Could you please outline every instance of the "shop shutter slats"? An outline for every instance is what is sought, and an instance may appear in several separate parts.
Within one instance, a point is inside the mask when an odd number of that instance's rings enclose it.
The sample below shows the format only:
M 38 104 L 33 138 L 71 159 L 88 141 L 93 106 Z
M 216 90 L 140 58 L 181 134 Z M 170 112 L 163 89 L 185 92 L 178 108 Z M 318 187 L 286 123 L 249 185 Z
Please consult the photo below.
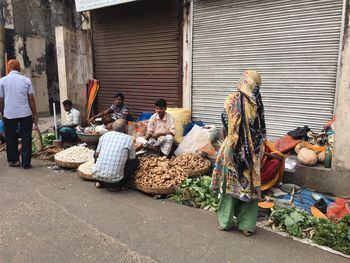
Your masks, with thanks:
M 299 126 L 307 125 L 316 131 L 320 131 L 324 124 L 333 115 L 342 12 L 342 1 L 334 0 L 252 0 L 246 1 L 224 0 L 194 0 L 192 68 L 192 104 L 193 118 L 209 124 L 215 124 L 221 127 L 220 115 L 222 111 L 225 98 L 235 90 L 235 85 L 238 81 L 244 69 L 256 69 L 262 74 L 262 85 L 261 90 L 265 107 L 265 113 L 269 137 L 278 137 Z
M 91 11 L 92 17 L 94 52 L 94 69 L 95 77 L 100 81 L 101 87 L 97 101 L 98 111 L 102 111 L 112 104 L 115 93 L 123 92 L 125 96 L 125 102 L 129 107 L 134 118 L 140 113 L 146 111 L 154 112 L 154 101 L 159 98 L 165 98 L 170 106 L 181 106 L 182 100 L 180 73 L 180 40 L 179 1 L 173 0 L 168 1 L 156 0 L 143 0 Z

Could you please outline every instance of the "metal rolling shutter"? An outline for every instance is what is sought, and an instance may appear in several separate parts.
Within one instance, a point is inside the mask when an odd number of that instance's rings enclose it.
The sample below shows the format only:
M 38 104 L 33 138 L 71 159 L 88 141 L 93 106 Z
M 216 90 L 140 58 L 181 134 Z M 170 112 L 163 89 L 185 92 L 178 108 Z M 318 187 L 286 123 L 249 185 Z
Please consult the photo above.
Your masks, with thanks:
M 92 11 L 93 38 L 94 48 L 94 68 L 95 78 L 100 81 L 101 87 L 98 97 L 98 111 L 104 110 L 112 104 L 115 93 L 123 92 L 125 96 L 125 102 L 129 107 L 134 117 L 144 111 L 154 111 L 154 101 L 159 98 L 165 98 L 170 106 L 181 106 L 182 98 L 182 90 L 179 72 L 180 67 L 180 59 L 179 6 L 177 1 L 151 0 L 153 1 L 140 1 L 96 10 Z
M 307 125 L 316 130 L 320 130 L 325 122 L 332 116 L 334 104 L 338 56 L 342 14 L 342 0 L 266 0 L 262 1 L 202 0 L 194 0 L 193 58 L 192 107 L 194 119 L 200 119 L 207 123 L 213 123 L 221 126 L 220 117 L 224 101 L 228 94 L 235 90 L 235 85 L 239 79 L 244 69 L 256 69 L 262 74 L 262 85 L 261 90 L 265 107 L 266 119 L 269 137 L 275 137 L 280 136 L 299 126 Z

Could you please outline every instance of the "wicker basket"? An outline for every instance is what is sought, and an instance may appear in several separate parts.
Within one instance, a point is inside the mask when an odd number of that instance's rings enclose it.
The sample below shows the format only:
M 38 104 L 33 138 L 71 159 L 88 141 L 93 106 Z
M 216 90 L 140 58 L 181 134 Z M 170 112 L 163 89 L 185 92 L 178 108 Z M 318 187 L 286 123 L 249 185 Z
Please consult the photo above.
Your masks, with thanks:
M 164 195 L 171 194 L 175 192 L 175 188 L 174 187 L 162 188 L 154 188 L 140 185 L 135 182 L 132 185 L 132 187 L 142 192 L 153 195 Z
M 205 162 L 205 167 L 201 169 L 197 170 L 190 171 L 188 177 L 194 177 L 201 176 L 206 174 L 210 171 L 211 167 L 211 163 L 210 160 L 206 159 Z
M 85 163 L 85 161 L 81 162 L 69 162 L 63 161 L 56 159 L 56 156 L 54 159 L 57 166 L 64 168 L 71 169 L 77 169 L 81 164 Z
M 91 181 L 95 181 L 95 180 L 92 175 L 93 174 L 88 174 L 84 173 L 78 169 L 77 172 L 78 176 L 84 180 Z

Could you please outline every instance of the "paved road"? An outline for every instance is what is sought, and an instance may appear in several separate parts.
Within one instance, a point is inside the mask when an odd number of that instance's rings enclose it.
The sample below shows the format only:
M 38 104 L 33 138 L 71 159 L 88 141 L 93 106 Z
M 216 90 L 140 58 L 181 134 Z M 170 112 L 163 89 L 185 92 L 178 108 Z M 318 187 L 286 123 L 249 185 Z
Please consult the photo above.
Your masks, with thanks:
M 34 161 L 34 168 L 30 170 L 7 167 L 4 153 L 0 153 L 0 262 L 168 262 L 262 262 L 349 262 L 347 259 L 260 229 L 251 237 L 244 237 L 238 231 L 226 232 L 218 231 L 215 213 L 191 208 L 160 200 L 156 200 L 131 190 L 119 193 L 113 193 L 94 188 L 93 184 L 79 179 L 74 173 L 50 170 L 43 162 Z

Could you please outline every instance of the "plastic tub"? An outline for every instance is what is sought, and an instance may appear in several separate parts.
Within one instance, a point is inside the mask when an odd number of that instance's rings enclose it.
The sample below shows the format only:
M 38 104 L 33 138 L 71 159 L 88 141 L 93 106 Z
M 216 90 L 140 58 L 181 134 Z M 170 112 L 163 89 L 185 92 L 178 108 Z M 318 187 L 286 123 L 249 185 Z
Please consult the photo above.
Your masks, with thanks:
M 99 140 L 99 138 L 104 134 L 85 134 L 77 132 L 77 133 L 79 140 L 88 144 L 97 145 Z

